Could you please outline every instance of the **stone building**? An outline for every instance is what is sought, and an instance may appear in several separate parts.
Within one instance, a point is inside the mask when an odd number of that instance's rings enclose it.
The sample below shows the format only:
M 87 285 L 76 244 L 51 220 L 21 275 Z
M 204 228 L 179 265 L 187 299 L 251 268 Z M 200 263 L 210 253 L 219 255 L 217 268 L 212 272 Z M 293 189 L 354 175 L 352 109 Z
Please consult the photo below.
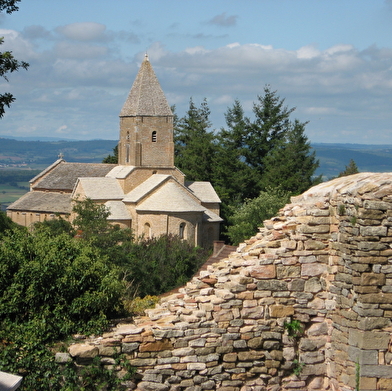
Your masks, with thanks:
M 101 164 L 69 163 L 61 158 L 51 165 L 30 181 L 30 191 L 8 207 L 7 214 L 14 222 L 25 226 L 59 216 L 73 221 L 72 202 L 76 199 L 91 198 L 95 203 L 107 205 L 111 213 L 110 221 L 133 230 L 136 236 L 144 235 L 148 237 L 171 233 L 177 235 L 198 246 L 209 247 L 219 238 L 219 225 L 222 220 L 219 216 L 220 200 L 210 182 L 187 182 L 183 173 L 174 164 L 173 117 L 172 112 L 149 60 L 146 55 L 120 114 L 119 164 Z

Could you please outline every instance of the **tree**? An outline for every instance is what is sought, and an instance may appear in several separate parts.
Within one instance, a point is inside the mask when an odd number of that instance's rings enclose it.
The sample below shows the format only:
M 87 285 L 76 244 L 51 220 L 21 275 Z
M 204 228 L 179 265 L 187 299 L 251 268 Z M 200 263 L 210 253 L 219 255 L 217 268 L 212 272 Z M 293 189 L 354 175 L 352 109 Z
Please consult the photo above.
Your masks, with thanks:
M 23 373 L 22 390 L 51 391 L 70 390 L 96 390 L 100 387 L 85 388 L 77 385 L 80 373 L 72 366 L 62 369 L 54 362 L 54 355 L 51 349 L 53 342 L 76 333 L 101 333 L 107 326 L 110 317 L 123 315 L 122 299 L 125 288 L 124 282 L 119 279 L 119 269 L 93 245 L 82 240 L 77 240 L 66 234 L 53 235 L 48 228 L 32 231 L 18 229 L 6 233 L 0 242 L 0 370 L 12 373 Z M 99 382 L 98 376 L 95 372 L 95 383 Z M 115 388 L 104 388 L 111 391 Z
M 279 188 L 267 188 L 266 190 L 261 192 L 257 198 L 246 200 L 241 207 L 235 209 L 230 218 L 230 225 L 227 234 L 233 244 L 237 244 L 257 233 L 258 227 L 262 226 L 263 221 L 275 215 L 289 200 L 290 193 Z
M 72 211 L 77 214 L 72 223 L 76 231 L 78 237 L 91 243 L 98 248 L 116 264 L 121 264 L 125 255 L 124 252 L 128 243 L 133 241 L 133 236 L 130 229 L 123 229 L 117 224 L 112 224 L 107 220 L 110 215 L 110 210 L 104 205 L 93 203 L 95 202 L 88 198 L 84 200 L 76 200 Z
M 214 160 L 213 169 L 213 183 L 222 201 L 223 205 L 235 202 L 241 202 L 248 197 L 248 189 L 254 186 L 251 166 L 245 163 L 246 146 L 245 142 L 249 125 L 249 120 L 244 116 L 244 112 L 241 103 L 236 99 L 233 106 L 227 109 L 225 116 L 227 127 L 221 129 L 217 136 L 217 148 Z
M 265 157 L 280 144 L 286 133 L 290 123 L 289 116 L 296 108 L 288 109 L 284 104 L 284 99 L 280 99 L 276 92 L 271 90 L 269 86 L 265 86 L 264 91 L 264 95 L 259 95 L 256 103 L 254 103 L 253 112 L 255 117 L 254 121 L 250 124 L 246 139 L 245 158 L 248 165 L 254 169 L 254 174 L 259 184 L 253 191 L 252 197 L 257 196 L 261 189 L 261 180 L 265 167 Z
M 0 12 L 2 12 L 4 11 L 9 14 L 13 12 L 18 10 L 18 6 L 15 4 L 20 2 L 20 0 L 0 0 Z
M 0 235 L 1 235 L 6 232 L 6 231 L 11 229 L 16 228 L 17 224 L 16 224 L 2 211 L 0 211 Z
M 116 145 L 113 149 L 113 155 L 110 155 L 110 154 L 102 160 L 102 163 L 117 164 L 118 164 L 118 145 Z
M 296 120 L 289 124 L 280 141 L 275 146 L 266 156 L 264 162 L 265 167 L 262 177 L 263 189 L 269 186 L 274 187 L 280 187 L 294 195 L 300 194 L 321 181 L 320 177 L 314 178 L 314 173 L 319 165 L 319 163 L 315 156 L 315 151 L 311 152 L 311 147 L 309 141 L 304 133 L 306 124 Z
M 182 170 L 186 176 L 188 180 L 211 181 L 212 177 L 213 160 L 216 149 L 214 142 L 215 138 L 213 132 L 209 131 L 211 124 L 209 119 L 210 111 L 206 99 L 202 102 L 201 107 L 197 109 L 191 97 L 188 111 L 185 116 L 178 120 L 175 129 L 175 165 Z
M 29 65 L 27 62 L 21 61 L 16 60 L 13 56 L 11 51 L 7 51 L 3 52 L 0 52 L 0 77 L 3 77 L 7 82 L 8 80 L 7 74 L 17 71 L 21 68 L 27 69 Z M 5 106 L 10 107 L 11 103 L 15 100 L 14 96 L 10 93 L 0 94 L 0 118 L 4 117 L 5 110 Z M 21 0 L 0 0 L 0 12 L 4 11 L 9 14 L 13 12 L 18 10 L 18 6 L 16 4 Z M 4 40 L 1 36 L 0 39 L 0 45 L 3 44 Z
M 34 325 L 40 338 L 47 340 L 55 339 L 76 332 L 87 332 L 90 327 L 98 329 L 106 324 L 107 316 L 115 314 L 121 307 L 120 299 L 124 291 L 123 283 L 118 279 L 119 271 L 96 247 L 83 241 L 79 241 L 65 234 L 54 236 L 46 228 L 30 233 L 25 230 L 15 230 L 3 237 L 0 243 L 0 316 L 0 323 L 5 320 L 17 324 Z
M 358 167 L 353 159 L 350 159 L 349 165 L 345 166 L 345 170 L 339 173 L 338 177 L 348 176 L 351 175 L 358 173 L 359 173 Z

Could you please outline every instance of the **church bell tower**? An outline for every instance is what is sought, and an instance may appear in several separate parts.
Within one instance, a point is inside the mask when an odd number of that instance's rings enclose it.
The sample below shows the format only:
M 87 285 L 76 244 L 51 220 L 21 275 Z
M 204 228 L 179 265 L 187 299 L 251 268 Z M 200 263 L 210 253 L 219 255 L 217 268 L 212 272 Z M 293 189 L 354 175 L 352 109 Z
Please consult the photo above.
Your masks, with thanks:
M 118 147 L 119 151 L 119 165 L 125 165 L 139 167 L 166 167 L 170 168 L 174 167 L 173 117 L 172 112 L 149 60 L 146 54 L 126 101 L 120 113 L 120 138 Z

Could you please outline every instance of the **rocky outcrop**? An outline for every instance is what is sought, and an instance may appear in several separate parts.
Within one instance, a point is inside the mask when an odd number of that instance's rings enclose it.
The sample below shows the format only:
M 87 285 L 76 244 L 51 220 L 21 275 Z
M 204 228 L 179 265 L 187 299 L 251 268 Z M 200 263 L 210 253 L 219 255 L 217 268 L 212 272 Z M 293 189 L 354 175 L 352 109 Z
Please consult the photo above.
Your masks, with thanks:
M 392 174 L 376 174 L 362 173 L 321 184 L 292 199 L 292 203 L 284 207 L 277 217 L 265 222 L 259 233 L 241 245 L 222 262 L 209 266 L 178 292 L 164 298 L 143 317 L 136 318 L 133 324 L 122 324 L 100 337 L 70 347 L 69 352 L 76 362 L 83 363 L 98 355 L 105 365 L 111 365 L 110 357 L 121 351 L 138 370 L 135 379 L 128 383 L 129 389 L 148 390 L 218 390 L 222 391 L 333 390 L 353 390 L 356 385 L 356 374 L 360 370 L 361 389 L 392 389 L 391 317 L 392 313 Z

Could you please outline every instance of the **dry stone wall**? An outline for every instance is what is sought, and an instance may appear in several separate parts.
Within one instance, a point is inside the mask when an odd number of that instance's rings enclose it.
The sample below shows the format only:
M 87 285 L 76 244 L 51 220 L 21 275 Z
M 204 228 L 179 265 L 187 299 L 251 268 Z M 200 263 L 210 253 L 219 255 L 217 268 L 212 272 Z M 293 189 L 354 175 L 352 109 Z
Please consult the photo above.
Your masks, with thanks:
M 360 370 L 360 389 L 392 390 L 391 316 L 392 311 L 392 174 L 376 174 L 362 173 L 321 184 L 293 199 L 275 218 L 264 222 L 264 227 L 226 259 L 209 267 L 176 293 L 162 298 L 156 308 L 147 311 L 146 316 L 136 318 L 133 324 L 121 324 L 99 338 L 86 340 L 69 348 L 69 355 L 80 365 L 97 356 L 101 356 L 103 364 L 112 365 L 114 352 L 122 352 L 137 369 L 137 376 L 127 384 L 129 389 L 146 390 L 209 390 L 232 391 L 322 390 L 347 391 L 356 388 L 356 371 Z M 295 338 L 289 337 L 287 324 L 294 325 L 300 322 L 304 332 Z

